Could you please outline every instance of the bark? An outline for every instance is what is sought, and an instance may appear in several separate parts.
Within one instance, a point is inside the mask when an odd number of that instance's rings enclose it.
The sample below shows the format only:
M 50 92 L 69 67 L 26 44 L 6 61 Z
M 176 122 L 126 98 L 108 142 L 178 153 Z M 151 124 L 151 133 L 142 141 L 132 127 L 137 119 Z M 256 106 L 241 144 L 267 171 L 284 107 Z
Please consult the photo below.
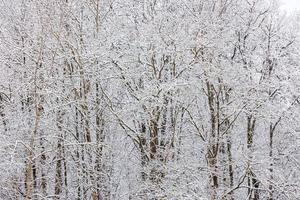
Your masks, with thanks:
M 35 162 L 33 158 L 34 156 L 34 146 L 39 125 L 40 121 L 40 116 L 41 118 L 42 111 L 40 106 L 36 106 L 35 113 L 36 113 L 35 120 L 35 124 L 33 133 L 31 139 L 29 153 L 25 175 L 26 194 L 26 199 L 28 199 L 28 200 L 33 198 L 33 194 L 35 187 L 34 189 L 36 179 L 36 175 L 35 171 L 34 162 Z
M 46 174 L 44 168 L 46 164 L 47 159 L 45 151 L 45 148 L 42 140 L 42 136 L 40 140 L 40 145 L 42 148 L 41 156 L 40 161 L 41 167 L 40 172 L 41 170 L 41 178 L 40 182 L 41 181 L 40 185 L 42 192 L 43 196 L 47 196 L 47 183 Z
M 229 175 L 228 173 L 229 178 L 230 188 L 233 188 L 234 186 L 234 173 L 233 164 L 232 151 L 232 147 L 230 135 L 228 135 L 227 138 L 227 147 L 228 163 L 228 171 Z M 234 193 L 232 191 L 229 195 L 231 200 L 233 200 L 232 194 Z
M 57 152 L 58 150 L 56 158 L 57 159 L 56 163 L 56 167 L 55 184 L 55 193 L 56 199 L 60 199 L 60 197 L 62 190 L 62 182 L 63 184 L 62 177 L 63 179 L 62 175 L 63 171 L 62 173 L 62 166 L 63 168 L 62 163 L 61 152 L 62 150 L 61 141 L 59 141 L 57 147 Z
M 274 174 L 274 164 L 273 153 L 274 133 L 277 127 L 281 120 L 281 116 L 275 123 L 270 123 L 269 134 L 269 156 L 270 160 L 269 171 L 270 175 L 269 180 L 269 200 L 273 200 L 274 198 L 274 188 L 273 184 Z
M 211 199 L 213 200 L 217 199 L 217 190 L 219 186 L 218 175 L 218 168 L 217 163 L 218 165 L 217 159 L 219 146 L 218 141 L 218 137 L 217 132 L 218 124 L 216 124 L 218 120 L 217 117 L 218 117 L 217 112 L 215 106 L 216 106 L 215 95 L 213 89 L 213 85 L 208 82 L 207 83 L 207 92 L 208 102 L 210 113 L 210 124 L 211 128 L 210 130 L 209 141 L 207 149 L 207 155 L 208 165 L 210 173 L 210 180 L 212 192 L 211 193 Z
M 253 115 L 249 115 L 247 118 L 247 148 L 248 156 L 249 158 L 247 162 L 248 168 L 247 185 L 248 183 L 248 196 L 250 200 L 259 200 L 259 192 L 258 188 L 259 186 L 259 182 L 257 179 L 255 174 L 252 169 L 252 163 L 251 165 L 252 159 L 252 153 L 253 149 L 252 148 L 253 144 L 254 132 L 255 128 L 256 120 Z
M 108 200 L 107 189 L 104 180 L 103 174 L 104 172 L 102 168 L 104 167 L 103 156 L 103 150 L 105 138 L 104 127 L 105 123 L 103 113 L 103 109 L 101 106 L 101 102 L 100 87 L 98 83 L 96 83 L 96 113 L 97 111 L 96 118 L 96 128 L 97 126 L 96 133 L 96 137 L 97 147 L 96 151 L 95 168 L 95 175 L 94 182 L 95 188 L 92 195 L 93 200 L 102 199 L 104 196 L 106 200 L 107 198 Z
M 60 196 L 62 192 L 63 178 L 63 173 L 62 154 L 62 133 L 63 116 L 59 110 L 58 117 L 58 121 L 57 125 L 59 133 L 58 136 L 57 149 L 56 160 L 56 164 L 55 183 L 55 193 L 56 199 L 60 199 Z

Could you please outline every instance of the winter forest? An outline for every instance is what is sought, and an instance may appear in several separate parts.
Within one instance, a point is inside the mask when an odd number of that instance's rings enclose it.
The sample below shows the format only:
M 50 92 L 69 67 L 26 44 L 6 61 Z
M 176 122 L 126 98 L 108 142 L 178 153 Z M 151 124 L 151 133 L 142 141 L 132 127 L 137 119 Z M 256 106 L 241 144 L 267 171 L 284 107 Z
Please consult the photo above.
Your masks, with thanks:
M 271 0 L 0 0 L 0 200 L 41 200 L 45 199 L 62 200 L 300 200 L 300 13 L 285 14 L 281 11 L 279 2 Z

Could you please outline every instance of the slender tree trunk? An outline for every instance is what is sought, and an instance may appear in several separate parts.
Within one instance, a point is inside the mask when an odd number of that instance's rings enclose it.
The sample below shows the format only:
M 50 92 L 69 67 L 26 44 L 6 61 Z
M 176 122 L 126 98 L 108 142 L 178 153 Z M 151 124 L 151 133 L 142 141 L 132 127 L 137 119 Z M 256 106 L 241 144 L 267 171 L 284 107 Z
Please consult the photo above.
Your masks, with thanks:
M 272 123 L 270 124 L 269 135 L 269 157 L 270 161 L 269 170 L 270 175 L 269 180 L 269 200 L 273 200 L 273 191 L 274 193 L 273 186 L 273 138 L 274 134 L 275 126 L 274 127 Z
M 210 118 L 211 128 L 210 132 L 208 148 L 207 149 L 207 153 L 208 165 L 210 173 L 210 179 L 212 191 L 211 194 L 211 200 L 213 200 L 217 199 L 217 190 L 219 186 L 218 175 L 218 168 L 217 163 L 218 165 L 217 159 L 219 146 L 218 141 L 217 129 L 218 127 L 217 123 L 218 119 L 217 118 L 217 114 L 215 106 L 216 102 L 215 101 L 215 97 L 214 92 L 212 87 L 213 87 L 208 81 L 207 83 L 207 94 L 210 113 Z
M 232 189 L 234 185 L 234 172 L 233 165 L 232 150 L 232 146 L 230 134 L 227 134 L 227 148 L 228 164 L 228 172 L 230 187 Z M 230 195 L 230 199 L 233 200 L 234 198 L 232 196 L 232 192 L 228 195 Z
M 57 116 L 58 139 L 57 144 L 56 164 L 55 183 L 55 193 L 56 199 L 60 199 L 60 197 L 62 193 L 63 183 L 64 183 L 63 178 L 64 159 L 63 156 L 64 149 L 63 142 L 64 137 L 63 135 L 64 129 L 63 131 L 64 115 L 63 111 L 58 111 Z
M 248 172 L 247 180 L 248 186 L 248 195 L 249 199 L 254 200 L 259 200 L 259 193 L 258 189 L 259 185 L 259 182 L 256 177 L 252 169 L 252 163 L 251 165 L 252 159 L 252 153 L 253 149 L 252 148 L 253 144 L 253 140 L 255 127 L 256 119 L 251 115 L 247 117 L 247 148 L 248 156 L 249 158 L 247 162 Z
M 46 197 L 47 195 L 47 182 L 45 170 L 44 168 L 46 165 L 47 160 L 45 151 L 45 147 L 41 137 L 40 141 L 40 145 L 42 148 L 41 156 L 40 160 L 41 166 L 40 172 L 41 170 L 41 181 L 40 179 L 41 183 L 40 185 L 42 192 L 43 196 Z
M 62 167 L 63 169 L 62 160 L 62 142 L 60 137 L 57 145 L 57 149 L 56 160 L 57 158 L 56 165 L 55 183 L 55 193 L 56 199 L 60 199 L 60 196 L 62 192 L 63 178 L 62 172 L 63 173 Z

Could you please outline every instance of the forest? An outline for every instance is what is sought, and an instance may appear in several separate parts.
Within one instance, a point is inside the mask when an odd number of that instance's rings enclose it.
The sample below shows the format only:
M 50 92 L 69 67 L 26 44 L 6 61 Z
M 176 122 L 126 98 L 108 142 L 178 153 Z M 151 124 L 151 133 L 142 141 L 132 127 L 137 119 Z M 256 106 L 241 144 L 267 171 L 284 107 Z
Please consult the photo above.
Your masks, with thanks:
M 235 200 L 300 200 L 300 12 L 285 13 L 280 10 L 280 3 L 275 0 L 0 0 L 0 200 Z

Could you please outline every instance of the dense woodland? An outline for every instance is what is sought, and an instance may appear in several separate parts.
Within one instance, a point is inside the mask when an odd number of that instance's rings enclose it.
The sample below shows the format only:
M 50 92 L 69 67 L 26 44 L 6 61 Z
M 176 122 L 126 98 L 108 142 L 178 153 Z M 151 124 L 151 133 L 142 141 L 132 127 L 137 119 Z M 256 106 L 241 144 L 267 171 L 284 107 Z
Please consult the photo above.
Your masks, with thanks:
M 278 2 L 263 0 L 0 0 L 0 200 L 40 200 L 44 199 L 91 200 L 298 200 L 300 196 L 300 13 L 286 14 L 280 11 Z

